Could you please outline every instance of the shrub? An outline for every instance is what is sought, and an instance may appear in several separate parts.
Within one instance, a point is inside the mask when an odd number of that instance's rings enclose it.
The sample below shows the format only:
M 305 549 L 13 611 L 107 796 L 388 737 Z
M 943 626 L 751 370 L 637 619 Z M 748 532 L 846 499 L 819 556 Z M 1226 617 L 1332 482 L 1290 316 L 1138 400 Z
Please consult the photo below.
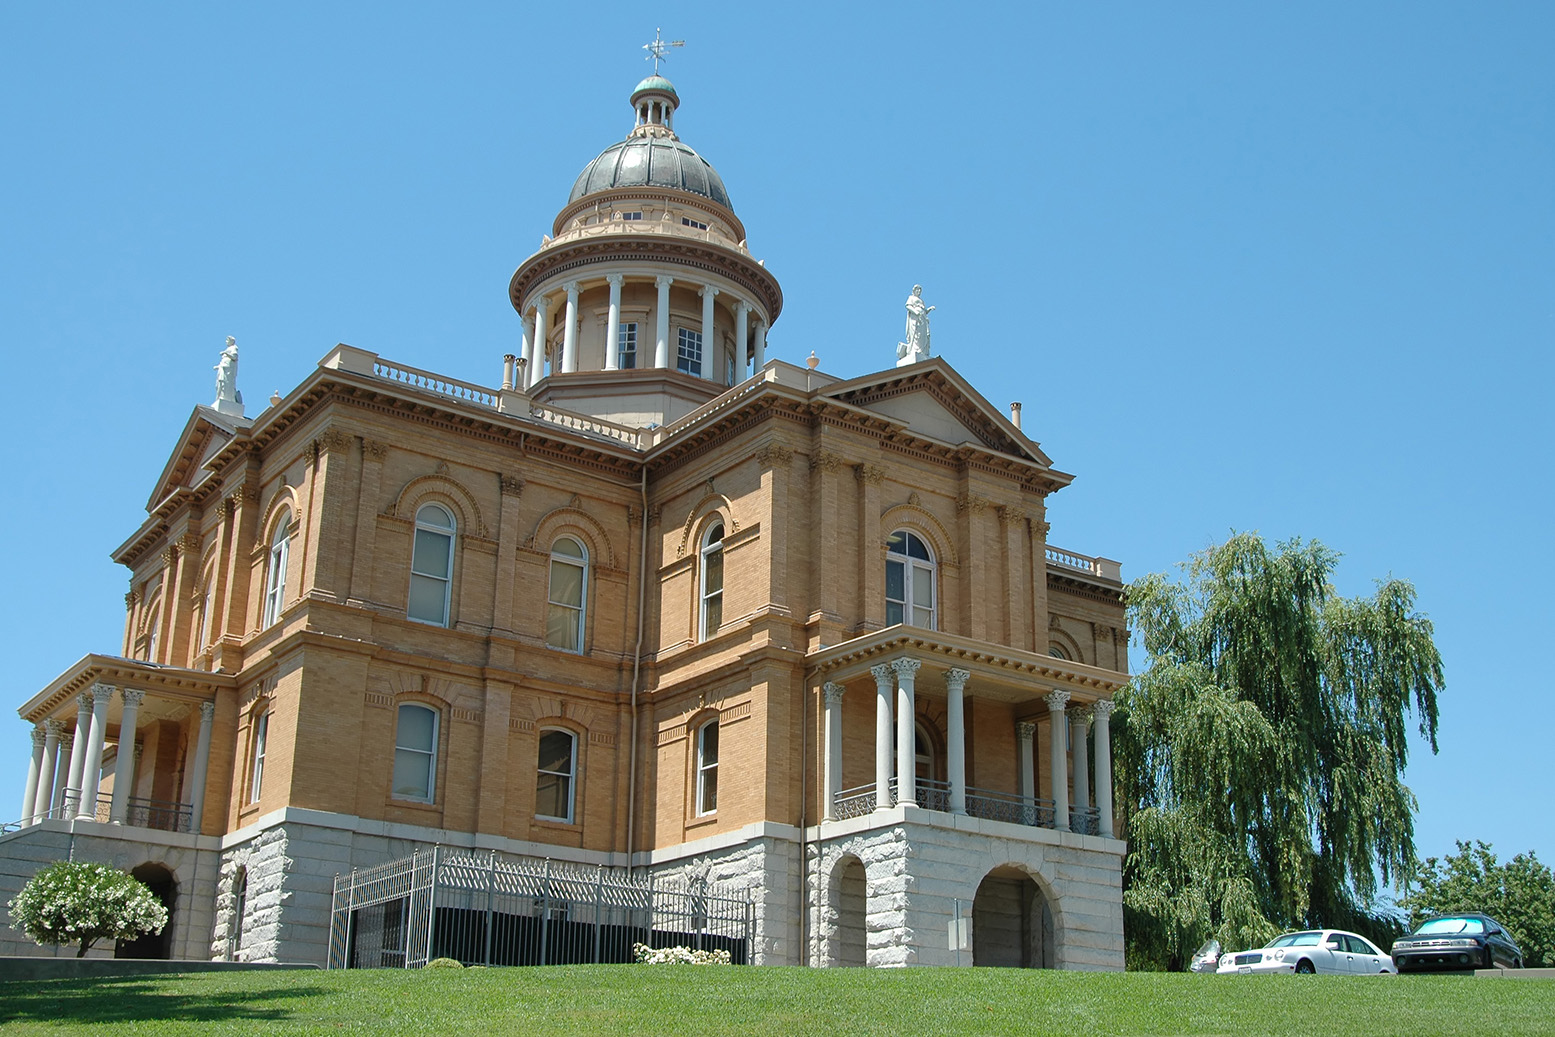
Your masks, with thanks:
M 462 962 L 456 959 L 447 957 L 441 957 L 430 960 L 425 967 L 431 969 L 462 969 L 465 967 Z
M 655 949 L 639 942 L 632 946 L 637 963 L 654 964 L 728 965 L 732 962 L 730 951 L 721 949 L 709 951 L 702 950 L 694 951 L 684 946 L 677 946 Z
M 79 943 L 78 959 L 99 939 L 131 940 L 148 933 L 160 933 L 168 920 L 167 909 L 143 883 L 107 865 L 87 862 L 57 861 L 37 873 L 8 905 L 12 928 L 22 932 L 39 945 Z

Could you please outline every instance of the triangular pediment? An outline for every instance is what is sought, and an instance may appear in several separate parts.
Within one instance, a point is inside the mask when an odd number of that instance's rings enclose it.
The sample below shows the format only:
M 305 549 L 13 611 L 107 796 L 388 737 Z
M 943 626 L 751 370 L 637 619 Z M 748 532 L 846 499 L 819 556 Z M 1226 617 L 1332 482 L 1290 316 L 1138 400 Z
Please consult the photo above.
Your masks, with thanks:
M 871 411 L 903 425 L 912 434 L 950 446 L 967 446 L 1012 456 L 1050 468 L 1051 462 L 1037 443 L 1027 437 L 940 357 L 920 363 L 829 385 L 822 394 Z
M 167 463 L 157 481 L 147 504 L 148 512 L 174 492 L 196 488 L 211 473 L 203 466 L 237 436 L 240 424 L 209 407 L 197 406 L 178 439 Z

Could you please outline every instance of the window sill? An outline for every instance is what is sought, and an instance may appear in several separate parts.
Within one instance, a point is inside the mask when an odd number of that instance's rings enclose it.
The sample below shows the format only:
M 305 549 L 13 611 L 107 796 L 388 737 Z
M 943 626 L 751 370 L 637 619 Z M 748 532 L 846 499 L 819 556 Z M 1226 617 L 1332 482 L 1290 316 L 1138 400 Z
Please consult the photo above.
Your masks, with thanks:
M 391 807 L 431 812 L 441 812 L 442 806 L 434 801 L 430 802 L 421 800 L 402 798 L 391 796 L 387 801 L 387 805 Z
M 708 813 L 695 816 L 688 821 L 686 825 L 687 829 L 697 828 L 714 824 L 718 821 L 717 810 Z
M 534 824 L 540 827 L 561 831 L 581 831 L 581 822 L 541 816 L 536 815 L 533 819 Z

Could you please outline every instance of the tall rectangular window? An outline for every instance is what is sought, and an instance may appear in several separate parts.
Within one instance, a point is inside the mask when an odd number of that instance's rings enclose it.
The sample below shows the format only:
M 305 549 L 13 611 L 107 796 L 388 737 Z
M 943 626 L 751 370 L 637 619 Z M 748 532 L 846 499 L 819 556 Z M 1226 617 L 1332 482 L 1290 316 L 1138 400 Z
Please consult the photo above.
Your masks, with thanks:
M 539 746 L 536 807 L 535 812 L 537 817 L 569 823 L 573 822 L 573 788 L 576 764 L 576 738 L 565 730 L 550 729 L 542 731 Z
M 638 328 L 638 322 L 623 322 L 619 324 L 617 345 L 618 351 L 618 367 L 623 370 L 636 369 Z
M 414 534 L 407 614 L 410 619 L 442 626 L 448 625 L 452 580 L 452 568 L 456 523 L 449 510 L 437 504 L 427 504 L 418 509 Z
M 438 713 L 432 709 L 421 705 L 405 704 L 399 706 L 392 783 L 393 797 L 428 802 L 434 802 Z
M 258 802 L 261 795 L 268 729 L 269 711 L 260 716 L 256 722 L 253 739 L 253 765 L 251 778 L 250 803 Z
M 685 328 L 680 328 L 678 334 L 677 370 L 698 377 L 702 375 L 702 336 L 700 332 Z
M 719 749 L 719 727 L 717 719 L 702 726 L 698 732 L 697 745 L 697 777 L 696 814 L 703 815 L 717 811 L 717 773 Z

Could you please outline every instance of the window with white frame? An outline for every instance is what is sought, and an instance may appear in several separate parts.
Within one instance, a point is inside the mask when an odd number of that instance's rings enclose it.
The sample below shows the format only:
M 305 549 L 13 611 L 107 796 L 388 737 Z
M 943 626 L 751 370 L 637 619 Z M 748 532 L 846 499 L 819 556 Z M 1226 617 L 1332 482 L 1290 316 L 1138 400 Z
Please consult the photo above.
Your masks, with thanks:
M 270 713 L 267 711 L 256 718 L 252 739 L 252 761 L 249 803 L 257 803 L 261 797 Z
M 216 570 L 214 565 L 207 570 L 204 583 L 204 591 L 201 603 L 200 624 L 197 651 L 201 651 L 211 644 L 212 622 L 213 616 L 216 585 Z
M 624 221 L 641 221 L 643 218 L 643 213 L 640 211 L 630 211 L 626 212 L 621 212 L 618 216 Z
M 635 369 L 637 365 L 638 322 L 621 322 L 618 327 L 617 347 L 618 353 L 618 368 L 624 370 Z
M 583 649 L 588 568 L 588 554 L 582 543 L 571 537 L 561 537 L 553 545 L 551 555 L 546 640 L 550 647 L 581 653 Z
M 392 787 L 392 797 L 431 803 L 435 800 L 435 782 L 439 716 L 437 711 L 426 706 L 414 704 L 401 704 L 398 709 Z
M 700 552 L 700 577 L 699 640 L 705 640 L 715 635 L 722 623 L 724 580 L 723 550 L 724 524 L 720 521 L 712 524 L 705 535 Z
M 696 741 L 696 814 L 700 816 L 715 812 L 717 808 L 719 743 L 719 724 L 716 718 L 704 724 L 698 729 Z
M 452 582 L 451 578 L 455 538 L 457 529 L 453 514 L 440 504 L 430 503 L 422 506 L 416 514 L 407 615 L 410 619 L 440 626 L 448 626 Z
M 904 530 L 896 530 L 888 540 L 886 575 L 886 626 L 905 624 L 932 630 L 935 626 L 935 587 L 936 565 L 927 545 L 916 535 Z
M 291 524 L 291 513 L 289 509 L 282 511 L 275 525 L 267 558 L 266 592 L 263 601 L 262 629 L 273 625 L 280 617 L 285 595 Z
M 539 743 L 538 766 L 535 813 L 537 817 L 571 824 L 574 819 L 574 799 L 573 794 L 576 771 L 576 736 L 570 732 L 560 729 L 542 729 Z
M 701 332 L 686 328 L 679 328 L 678 336 L 677 370 L 700 378 L 702 372 L 702 337 Z
M 155 662 L 161 662 L 158 657 L 161 619 L 161 604 L 160 591 L 150 601 L 148 608 L 146 661 Z
M 691 228 L 704 231 L 708 229 L 708 224 L 700 221 L 694 220 L 688 217 L 682 217 L 681 221 L 682 225 Z

